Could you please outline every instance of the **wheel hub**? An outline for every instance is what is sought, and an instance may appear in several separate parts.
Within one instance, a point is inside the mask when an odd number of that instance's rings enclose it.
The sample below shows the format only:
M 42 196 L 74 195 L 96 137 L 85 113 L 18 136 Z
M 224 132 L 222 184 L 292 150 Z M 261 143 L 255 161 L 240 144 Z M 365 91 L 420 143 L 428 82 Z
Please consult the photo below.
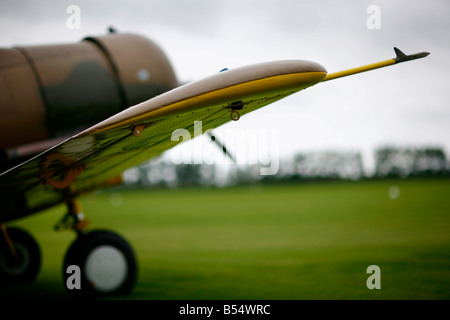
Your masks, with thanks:
M 0 259 L 0 264 L 2 271 L 11 276 L 19 275 L 24 272 L 29 264 L 30 258 L 29 254 L 24 245 L 20 243 L 14 243 L 15 251 L 15 256 L 8 252 L 2 250 L 2 259 Z
M 113 291 L 121 285 L 125 281 L 128 271 L 127 262 L 123 253 L 115 247 L 108 245 L 103 245 L 94 249 L 87 257 L 85 267 L 86 275 L 89 282 L 96 290 L 103 292 L 108 292 Z

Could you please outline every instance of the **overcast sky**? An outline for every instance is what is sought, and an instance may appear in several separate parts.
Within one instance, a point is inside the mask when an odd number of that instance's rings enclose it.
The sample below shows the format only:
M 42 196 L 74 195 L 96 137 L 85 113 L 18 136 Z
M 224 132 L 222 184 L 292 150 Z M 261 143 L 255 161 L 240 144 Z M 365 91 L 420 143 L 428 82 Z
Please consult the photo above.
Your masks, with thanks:
M 169 57 L 181 82 L 191 81 L 213 74 L 226 67 L 232 68 L 264 61 L 291 59 L 313 60 L 324 66 L 329 73 L 395 57 L 393 47 L 397 46 L 407 54 L 425 51 L 432 53 L 426 58 L 320 84 L 266 107 L 218 129 L 217 135 L 227 138 L 225 133 L 238 128 L 251 130 L 266 129 L 276 130 L 279 137 L 279 152 L 283 157 L 299 151 L 322 150 L 361 150 L 369 163 L 372 149 L 385 145 L 408 146 L 441 146 L 450 155 L 449 59 L 450 47 L 450 2 L 445 0 L 346 1 L 246 0 L 145 1 L 141 0 L 115 1 L 0 1 L 0 46 L 43 44 L 76 42 L 87 36 L 104 34 L 108 26 L 113 26 L 121 32 L 131 32 L 143 35 L 157 42 Z M 71 30 L 65 25 L 69 15 L 65 10 L 72 4 L 79 5 L 81 12 L 81 28 Z M 367 26 L 374 12 L 367 10 L 373 4 L 380 9 L 379 29 L 372 29 Z

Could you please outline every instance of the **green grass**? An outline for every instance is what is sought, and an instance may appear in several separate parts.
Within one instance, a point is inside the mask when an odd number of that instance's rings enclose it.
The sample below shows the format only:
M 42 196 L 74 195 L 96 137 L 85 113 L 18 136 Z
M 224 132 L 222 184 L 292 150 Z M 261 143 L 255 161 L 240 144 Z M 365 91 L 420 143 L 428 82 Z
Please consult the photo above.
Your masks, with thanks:
M 84 197 L 81 201 L 85 214 L 92 223 L 90 229 L 105 228 L 114 230 L 129 240 L 137 255 L 139 266 L 138 284 L 129 299 L 393 299 L 450 299 L 450 180 L 396 180 L 389 181 L 344 182 L 275 186 L 237 187 L 226 189 L 191 189 L 169 190 L 112 191 Z M 66 250 L 75 236 L 70 232 L 54 232 L 51 227 L 64 214 L 64 207 L 59 207 L 14 223 L 24 227 L 34 235 L 40 244 L 43 255 L 43 263 L 40 275 L 34 284 L 0 288 L 0 296 L 38 298 L 67 298 L 62 279 L 62 261 Z M 378 265 L 381 270 L 381 290 L 369 290 L 365 284 L 369 275 L 365 272 L 369 265 Z M 394 184 L 401 191 L 398 198 L 390 199 L 388 191 Z M 124 201 L 118 206 L 113 205 L 117 192 Z

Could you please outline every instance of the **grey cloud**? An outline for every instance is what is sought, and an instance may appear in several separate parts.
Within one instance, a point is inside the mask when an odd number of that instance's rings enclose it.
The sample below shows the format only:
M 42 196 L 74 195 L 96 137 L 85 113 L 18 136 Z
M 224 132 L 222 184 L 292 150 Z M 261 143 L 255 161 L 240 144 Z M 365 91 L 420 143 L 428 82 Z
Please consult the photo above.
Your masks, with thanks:
M 288 103 L 311 104 L 311 125 L 318 109 L 322 113 L 336 114 L 345 109 L 346 97 L 351 97 L 355 106 L 376 114 L 403 104 L 407 98 L 412 110 L 408 117 L 408 108 L 399 108 L 402 127 L 413 130 L 422 122 L 433 123 L 441 128 L 435 132 L 447 132 L 446 136 L 436 136 L 436 141 L 445 143 L 449 149 L 450 126 L 445 124 L 450 115 L 447 106 L 450 94 L 446 86 L 450 64 L 448 57 L 450 42 L 447 32 L 450 28 L 450 2 L 446 0 L 395 0 L 365 0 L 361 1 L 347 0 L 306 1 L 286 0 L 239 0 L 149 1 L 131 0 L 118 2 L 101 0 L 25 1 L 0 1 L 0 27 L 4 30 L 0 36 L 0 44 L 35 42 L 76 41 L 87 35 L 106 31 L 106 26 L 113 25 L 120 31 L 131 31 L 164 41 L 163 48 L 176 59 L 175 63 L 181 67 L 189 65 L 181 75 L 182 79 L 193 79 L 192 70 L 205 76 L 209 74 L 204 68 L 207 59 L 217 61 L 217 65 L 228 62 L 245 63 L 260 61 L 268 57 L 278 59 L 293 58 L 314 60 L 322 64 L 331 72 L 393 57 L 392 46 L 398 46 L 407 53 L 419 51 L 430 51 L 431 55 L 425 59 L 410 64 L 376 71 L 366 76 L 355 76 L 354 80 L 341 80 L 335 84 L 327 84 L 320 88 L 312 88 L 307 95 L 303 93 Z M 71 4 L 78 4 L 82 11 L 82 30 L 78 33 L 65 30 L 66 8 Z M 366 25 L 368 5 L 379 5 L 381 12 L 381 30 L 369 30 Z M 280 121 L 272 125 L 295 130 L 296 123 L 280 117 Z M 357 126 L 363 129 L 374 124 L 372 120 L 361 117 Z M 376 106 L 365 97 L 369 89 L 375 92 Z M 360 132 L 360 139 L 369 141 L 376 139 L 368 133 Z M 260 120 L 274 108 L 254 114 Z M 292 109 L 280 101 L 276 110 Z M 351 122 L 341 118 L 343 126 L 356 126 Z M 433 99 L 433 110 L 428 109 L 431 94 Z M 322 127 L 333 127 L 334 118 Z M 300 117 L 305 109 L 296 108 Z M 232 47 L 234 43 L 240 44 L 237 49 Z

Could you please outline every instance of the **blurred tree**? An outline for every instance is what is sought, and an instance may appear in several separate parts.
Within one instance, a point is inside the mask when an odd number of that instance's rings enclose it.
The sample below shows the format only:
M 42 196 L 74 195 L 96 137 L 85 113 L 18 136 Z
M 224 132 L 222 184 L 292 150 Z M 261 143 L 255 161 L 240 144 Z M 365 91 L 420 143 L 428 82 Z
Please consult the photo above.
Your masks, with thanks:
M 294 162 L 297 175 L 302 179 L 351 179 L 355 180 L 361 178 L 363 175 L 362 155 L 358 152 L 348 152 L 324 151 L 320 152 L 299 153 L 294 158 Z
M 430 176 L 443 175 L 447 174 L 446 161 L 446 157 L 444 151 L 439 148 L 418 148 L 414 149 L 410 148 L 383 147 L 375 150 L 375 161 L 376 163 L 375 176 L 380 177 L 400 177 L 404 178 L 410 176 Z
M 427 148 L 425 149 L 417 150 L 415 154 L 414 164 L 412 170 L 412 174 L 414 175 L 437 176 L 435 175 L 441 176 L 446 174 L 446 158 L 445 154 L 443 150 L 439 148 Z
M 180 164 L 175 166 L 176 178 L 178 185 L 183 186 L 197 186 L 202 184 L 201 167 L 201 165 L 197 164 Z

